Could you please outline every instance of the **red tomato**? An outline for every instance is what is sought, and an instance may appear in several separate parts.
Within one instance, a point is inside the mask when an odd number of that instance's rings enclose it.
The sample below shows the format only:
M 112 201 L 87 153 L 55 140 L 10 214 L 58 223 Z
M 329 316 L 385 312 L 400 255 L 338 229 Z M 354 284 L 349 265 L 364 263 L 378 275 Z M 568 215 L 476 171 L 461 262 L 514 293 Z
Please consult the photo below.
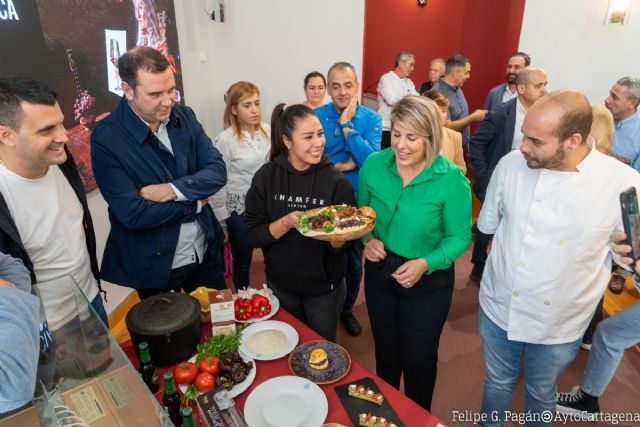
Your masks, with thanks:
M 195 380 L 195 384 L 196 388 L 199 392 L 206 392 L 215 389 L 215 377 L 211 374 L 207 372 L 202 372 L 197 375 Z
M 200 361 L 198 365 L 198 369 L 202 372 L 207 372 L 211 374 L 215 377 L 219 372 L 219 358 L 214 356 L 209 355 L 204 358 Z
M 198 369 L 194 363 L 190 362 L 180 362 L 174 370 L 174 376 L 175 382 L 179 384 L 183 384 L 187 385 L 193 383 L 198 373 Z

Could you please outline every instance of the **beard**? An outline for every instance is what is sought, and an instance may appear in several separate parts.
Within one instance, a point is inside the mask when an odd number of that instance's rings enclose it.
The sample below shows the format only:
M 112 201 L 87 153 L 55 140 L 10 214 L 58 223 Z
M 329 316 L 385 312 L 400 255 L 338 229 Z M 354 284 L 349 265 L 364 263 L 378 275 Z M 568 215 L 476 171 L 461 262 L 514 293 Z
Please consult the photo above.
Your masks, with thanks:
M 555 169 L 559 165 L 563 163 L 566 157 L 566 153 L 564 150 L 562 145 L 560 145 L 552 156 L 543 159 L 535 158 L 523 153 L 523 155 L 526 161 L 527 165 L 530 169 Z
M 506 76 L 506 79 L 507 83 L 511 84 L 515 84 L 516 82 L 517 75 L 512 73 L 508 73 Z

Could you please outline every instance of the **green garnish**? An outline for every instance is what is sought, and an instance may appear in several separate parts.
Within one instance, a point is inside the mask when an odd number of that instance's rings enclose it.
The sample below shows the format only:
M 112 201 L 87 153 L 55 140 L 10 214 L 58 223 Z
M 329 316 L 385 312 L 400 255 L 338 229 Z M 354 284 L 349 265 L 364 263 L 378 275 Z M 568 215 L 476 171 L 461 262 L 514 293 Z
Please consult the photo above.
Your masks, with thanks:
M 197 397 L 199 393 L 198 392 L 195 386 L 195 383 L 191 383 L 193 384 L 189 384 L 185 392 L 181 398 L 181 407 L 186 407 L 190 405 L 191 401 L 194 401 Z
M 203 344 L 199 344 L 197 347 L 196 366 L 206 355 L 212 355 L 218 357 L 223 353 L 238 351 L 241 341 L 242 331 L 244 327 L 242 326 L 237 326 L 235 331 L 228 335 L 218 335 L 209 337 Z
M 323 226 L 323 231 L 327 233 L 333 232 L 334 228 L 333 224 L 327 224 Z

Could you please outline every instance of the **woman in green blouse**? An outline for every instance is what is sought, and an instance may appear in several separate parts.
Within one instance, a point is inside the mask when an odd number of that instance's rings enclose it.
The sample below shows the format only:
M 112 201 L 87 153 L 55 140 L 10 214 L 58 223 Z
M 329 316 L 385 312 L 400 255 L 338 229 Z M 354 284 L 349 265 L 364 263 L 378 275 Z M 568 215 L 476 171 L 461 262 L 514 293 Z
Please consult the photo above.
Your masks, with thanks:
M 420 96 L 407 96 L 395 105 L 391 113 L 391 147 L 369 157 L 360 172 L 358 206 L 371 206 L 377 213 L 376 226 L 370 235 L 364 237 L 365 275 L 365 294 L 375 345 L 377 374 L 398 389 L 403 374 L 406 395 L 429 411 L 436 377 L 439 339 L 451 304 L 454 281 L 453 261 L 465 251 L 471 241 L 471 194 L 469 182 L 460 168 L 441 155 L 443 129 L 439 121 L 438 106 L 432 101 Z

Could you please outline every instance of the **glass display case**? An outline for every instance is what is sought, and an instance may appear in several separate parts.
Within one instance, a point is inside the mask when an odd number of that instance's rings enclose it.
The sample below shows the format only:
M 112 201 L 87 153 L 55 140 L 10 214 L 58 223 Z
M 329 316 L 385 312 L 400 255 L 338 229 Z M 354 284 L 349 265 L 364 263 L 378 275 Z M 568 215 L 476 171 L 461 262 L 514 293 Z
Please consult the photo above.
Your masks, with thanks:
M 33 405 L 0 421 L 0 426 L 77 426 L 116 427 L 132 426 L 149 427 L 172 427 L 172 423 L 155 397 L 142 382 L 137 370 L 130 362 L 73 279 L 68 277 L 56 281 L 55 286 L 65 286 L 71 296 L 61 309 L 54 312 L 44 304 L 43 317 L 49 322 L 41 324 L 41 351 Z M 43 298 L 48 293 L 42 288 L 52 283 L 36 285 L 34 291 Z

